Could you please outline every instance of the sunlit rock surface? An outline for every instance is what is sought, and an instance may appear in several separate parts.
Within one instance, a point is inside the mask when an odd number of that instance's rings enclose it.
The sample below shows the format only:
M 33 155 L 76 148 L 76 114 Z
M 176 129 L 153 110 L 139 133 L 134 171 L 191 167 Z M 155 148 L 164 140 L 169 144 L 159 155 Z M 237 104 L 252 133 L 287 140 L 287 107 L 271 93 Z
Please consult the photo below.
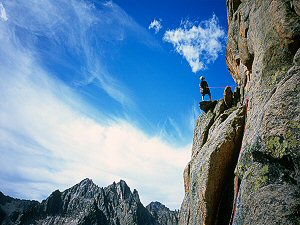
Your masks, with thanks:
M 207 111 L 200 116 L 196 125 L 191 160 L 184 171 L 185 187 L 185 198 L 182 204 L 179 221 L 183 224 L 300 224 L 300 84 L 300 24 L 299 1 L 293 0 L 227 0 L 229 29 L 226 59 L 230 71 L 239 86 L 239 102 L 233 101 L 233 107 L 229 108 L 230 104 L 226 104 L 227 110 L 221 107 L 223 100 L 218 103 L 213 111 Z

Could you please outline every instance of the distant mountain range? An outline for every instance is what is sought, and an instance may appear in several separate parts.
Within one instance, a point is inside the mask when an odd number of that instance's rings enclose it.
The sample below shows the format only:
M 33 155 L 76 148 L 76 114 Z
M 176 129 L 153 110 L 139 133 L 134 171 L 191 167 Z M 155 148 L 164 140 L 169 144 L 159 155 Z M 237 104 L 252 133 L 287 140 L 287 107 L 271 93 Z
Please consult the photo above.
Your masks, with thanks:
M 131 191 L 126 182 L 122 180 L 107 187 L 102 188 L 93 183 L 91 179 L 85 179 L 78 184 L 62 192 L 58 190 L 54 191 L 48 198 L 40 203 L 36 201 L 25 200 L 21 200 L 6 196 L 0 191 L 0 222 L 2 225 L 21 224 L 39 224 L 48 225 L 52 224 L 85 225 L 173 225 L 178 225 L 178 211 L 172 211 L 159 202 L 152 202 L 145 208 L 140 201 L 137 190 Z

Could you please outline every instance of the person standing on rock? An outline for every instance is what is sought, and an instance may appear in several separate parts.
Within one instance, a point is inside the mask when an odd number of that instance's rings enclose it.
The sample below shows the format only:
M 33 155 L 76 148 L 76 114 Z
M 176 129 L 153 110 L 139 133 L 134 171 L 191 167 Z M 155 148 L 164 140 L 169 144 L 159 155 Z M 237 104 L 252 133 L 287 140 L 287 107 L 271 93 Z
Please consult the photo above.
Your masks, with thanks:
M 207 82 L 203 76 L 200 76 L 200 80 L 201 80 L 199 87 L 200 85 L 200 92 L 202 95 L 202 101 L 204 101 L 204 98 L 206 94 L 208 94 L 210 98 L 210 101 L 212 101 L 212 95 L 211 95 L 209 87 Z

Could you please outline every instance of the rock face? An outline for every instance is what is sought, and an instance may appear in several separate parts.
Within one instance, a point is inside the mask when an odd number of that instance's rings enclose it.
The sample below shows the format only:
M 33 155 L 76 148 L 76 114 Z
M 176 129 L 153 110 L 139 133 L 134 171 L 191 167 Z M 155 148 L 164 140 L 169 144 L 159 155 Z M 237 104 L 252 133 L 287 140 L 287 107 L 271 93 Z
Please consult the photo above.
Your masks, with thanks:
M 40 203 L 33 201 L 27 201 L 15 199 L 5 196 L 1 192 L 0 199 L 0 220 L 2 225 L 15 224 L 41 224 L 45 225 L 49 224 L 66 224 L 70 225 L 74 224 L 87 225 L 147 225 L 168 225 L 170 220 L 175 218 L 176 223 L 176 214 L 166 208 L 155 210 L 156 214 L 163 216 L 155 217 L 144 207 L 140 201 L 138 193 L 135 189 L 132 193 L 126 182 L 121 180 L 119 183 L 114 183 L 106 188 L 101 188 L 96 185 L 88 178 L 78 184 L 62 192 L 56 190 L 45 200 Z
M 201 115 L 196 124 L 192 154 L 192 159 L 184 171 L 185 187 L 185 196 L 181 209 L 179 219 L 179 224 L 300 224 L 300 48 L 300 23 L 299 0 L 227 0 L 229 29 L 226 59 L 229 69 L 239 86 L 239 93 L 235 92 L 232 96 L 240 96 L 240 101 L 233 100 L 233 107 L 226 110 L 230 105 L 225 105 L 223 100 L 219 101 L 213 110 L 207 111 Z
M 201 115 L 198 119 L 195 130 L 194 137 L 194 142 L 192 152 L 192 159 L 187 166 L 184 172 L 185 196 L 180 212 L 179 220 L 179 224 L 191 224 L 195 225 L 202 224 L 214 224 L 218 214 L 220 219 L 219 224 L 228 224 L 231 216 L 231 207 L 233 203 L 233 186 L 234 170 L 238 157 L 244 129 L 245 107 L 243 106 L 227 108 L 224 101 L 220 99 L 213 111 L 209 111 Z
M 242 145 L 242 151 L 236 169 L 236 174 L 240 183 L 234 220 L 234 224 L 300 224 L 300 218 L 300 150 L 300 66 L 299 62 L 300 26 L 299 1 L 282 0 L 246 1 L 227 0 L 229 20 L 229 27 L 227 53 L 227 63 L 235 79 L 241 86 L 244 102 L 248 102 L 247 119 L 245 133 Z
M 159 223 L 160 224 L 171 225 L 178 224 L 178 211 L 172 211 L 168 208 L 162 204 L 158 202 L 152 202 L 146 207 L 148 210 L 152 215 Z

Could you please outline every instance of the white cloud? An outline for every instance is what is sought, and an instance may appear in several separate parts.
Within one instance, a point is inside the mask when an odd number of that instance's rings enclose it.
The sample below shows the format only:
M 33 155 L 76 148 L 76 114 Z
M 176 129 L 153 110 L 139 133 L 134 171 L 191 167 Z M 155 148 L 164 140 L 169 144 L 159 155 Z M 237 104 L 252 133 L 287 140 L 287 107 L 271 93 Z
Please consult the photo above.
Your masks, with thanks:
M 0 17 L 3 21 L 7 21 L 8 19 L 6 11 L 1 1 L 0 3 Z
M 193 72 L 195 73 L 205 68 L 206 65 L 215 61 L 220 53 L 222 52 L 223 44 L 225 33 L 222 27 L 218 23 L 218 18 L 214 14 L 211 19 L 203 22 L 197 25 L 189 21 L 183 22 L 180 27 L 174 30 L 170 30 L 166 31 L 164 35 L 163 40 L 167 42 L 172 43 L 176 51 L 186 59 L 191 67 Z
M 135 106 L 134 101 L 134 97 L 124 83 L 117 79 L 117 75 L 112 74 L 109 69 L 106 62 L 114 48 L 117 43 L 129 37 L 135 38 L 147 45 L 155 46 L 156 43 L 147 30 L 136 23 L 124 10 L 114 3 L 105 1 L 97 3 L 97 7 L 91 3 L 76 0 L 62 1 L 58 4 L 50 0 L 37 1 L 29 0 L 27 1 L 4 1 L 6 7 L 10 13 L 10 28 L 8 30 L 21 47 L 25 46 L 29 49 L 37 54 L 45 54 L 37 45 L 39 38 L 44 38 L 51 44 L 51 48 L 46 53 L 54 58 L 62 64 L 67 65 L 79 73 L 73 77 L 74 83 L 81 85 L 95 84 L 109 96 L 126 108 Z M 72 51 L 71 56 L 80 58 L 80 67 L 76 65 L 69 65 L 68 59 L 61 58 L 60 53 L 67 50 Z
M 78 109 L 86 107 L 78 103 L 75 109 L 64 101 L 61 97 L 73 99 L 77 97 L 57 81 L 51 80 L 44 72 L 33 66 L 30 59 L 28 65 L 22 65 L 22 71 L 11 70 L 6 72 L 7 77 L 0 87 L 1 93 L 0 136 L 1 171 L 0 176 L 0 189 L 5 192 L 18 192 L 17 197 L 34 198 L 41 199 L 57 188 L 63 189 L 69 187 L 82 179 L 86 177 L 92 178 L 98 185 L 105 186 L 120 179 L 125 179 L 131 187 L 139 190 L 142 201 L 146 204 L 154 200 L 158 200 L 172 208 L 178 208 L 183 196 L 182 172 L 189 158 L 190 152 L 190 146 L 176 149 L 167 144 L 158 136 L 149 137 L 142 131 L 123 120 L 110 119 L 104 118 L 105 123 L 98 122 L 81 113 Z M 38 72 L 40 77 L 37 82 L 32 76 L 36 76 Z
M 66 10 L 63 6 L 58 7 L 50 1 L 44 1 L 46 9 L 50 7 L 49 14 L 41 10 L 42 6 L 28 3 L 33 9 L 19 7 L 14 1 L 6 1 L 13 14 L 10 18 L 10 23 L 0 23 L 0 103 L 0 163 L 1 167 L 0 176 L 0 190 L 15 197 L 40 200 L 48 195 L 57 188 L 63 190 L 87 177 L 92 178 L 99 186 L 105 186 L 124 178 L 131 188 L 137 188 L 144 204 L 157 199 L 172 208 L 178 208 L 183 198 L 183 185 L 182 172 L 190 156 L 190 146 L 175 148 L 164 142 L 163 138 L 158 135 L 148 136 L 141 130 L 124 119 L 114 118 L 102 115 L 97 115 L 97 120 L 90 117 L 92 109 L 82 101 L 76 93 L 43 67 L 36 57 L 36 49 L 33 44 L 34 38 L 26 36 L 27 43 L 23 44 L 16 34 L 14 25 L 18 26 L 33 33 L 53 37 L 57 42 L 61 38 L 68 38 L 68 42 L 74 51 L 82 47 L 85 54 L 88 72 L 95 74 L 86 79 L 97 79 L 98 84 L 113 97 L 122 99 L 122 93 L 117 92 L 116 88 L 125 89 L 115 78 L 111 78 L 106 70 L 101 69 L 102 62 L 93 61 L 93 53 L 88 44 L 86 35 L 80 36 L 77 32 L 72 35 L 65 35 L 80 27 L 80 23 L 74 28 L 67 26 L 70 21 L 64 21 L 65 17 L 60 18 L 60 13 L 52 13 L 58 10 Z M 83 10 L 78 17 L 88 22 L 83 23 L 92 25 L 98 20 L 88 14 Z M 29 12 L 24 14 L 18 14 L 19 10 Z M 29 25 L 25 22 L 34 17 Z M 92 6 L 85 5 L 88 9 L 93 10 Z M 83 25 L 81 32 L 88 28 Z M 49 31 L 57 31 L 57 36 Z M 58 33 L 63 27 L 65 32 Z M 80 7 L 74 3 L 72 7 Z
M 155 30 L 155 34 L 157 34 L 162 28 L 162 20 L 160 19 L 158 20 L 154 19 L 150 24 L 148 28 L 149 29 L 153 29 Z

